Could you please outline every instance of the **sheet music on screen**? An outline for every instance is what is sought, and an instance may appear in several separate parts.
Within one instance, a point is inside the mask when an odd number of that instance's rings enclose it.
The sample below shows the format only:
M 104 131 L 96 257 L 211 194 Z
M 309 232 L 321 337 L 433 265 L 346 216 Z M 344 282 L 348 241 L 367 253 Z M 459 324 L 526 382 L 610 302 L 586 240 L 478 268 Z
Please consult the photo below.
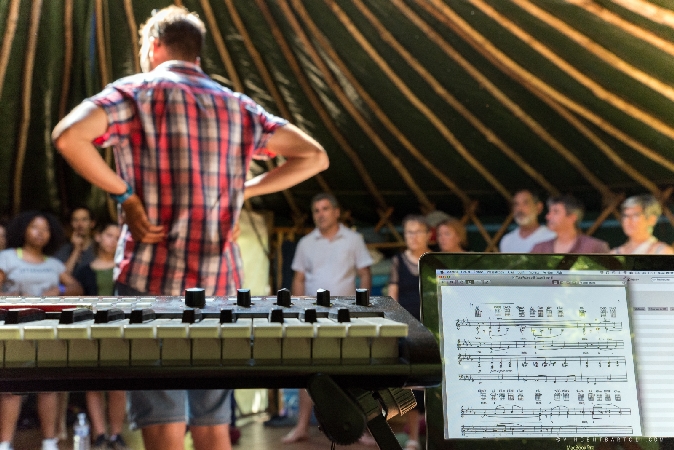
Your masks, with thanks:
M 444 439 L 511 437 L 669 436 L 674 415 L 674 381 L 671 376 L 674 364 L 670 349 L 674 346 L 674 272 L 589 270 L 457 270 L 437 269 L 436 274 L 438 296 L 440 344 L 443 358 Z

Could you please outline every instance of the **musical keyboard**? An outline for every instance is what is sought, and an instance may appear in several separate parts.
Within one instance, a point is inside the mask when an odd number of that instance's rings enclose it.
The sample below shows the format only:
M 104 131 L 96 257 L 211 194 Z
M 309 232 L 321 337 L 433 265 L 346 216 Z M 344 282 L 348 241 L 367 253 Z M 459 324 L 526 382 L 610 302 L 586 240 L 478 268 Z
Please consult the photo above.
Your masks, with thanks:
M 375 390 L 387 387 L 418 387 L 438 385 L 442 379 L 438 343 L 429 331 L 390 297 L 371 297 L 359 290 L 357 297 L 330 297 L 328 292 L 318 291 L 316 297 L 291 297 L 287 291 L 275 296 L 251 296 L 248 290 L 240 290 L 236 297 L 206 297 L 196 289 L 182 297 L 0 297 L 0 392 L 75 390 L 222 388 L 260 388 L 305 387 L 310 376 L 319 373 L 329 375 L 341 386 Z

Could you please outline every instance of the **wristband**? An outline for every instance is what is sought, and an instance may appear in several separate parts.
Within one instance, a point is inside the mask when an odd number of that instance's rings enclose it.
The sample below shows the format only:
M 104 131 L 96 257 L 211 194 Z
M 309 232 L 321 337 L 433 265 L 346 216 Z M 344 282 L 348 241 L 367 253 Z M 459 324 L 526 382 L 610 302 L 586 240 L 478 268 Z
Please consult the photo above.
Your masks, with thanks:
M 128 198 L 134 194 L 133 188 L 131 186 L 126 180 L 125 182 L 127 188 L 125 192 L 120 194 L 109 194 L 110 198 L 117 203 L 120 204 L 124 203 Z
M 58 287 L 59 291 L 59 295 L 63 296 L 64 295 L 65 295 L 66 290 L 66 286 L 62 284 L 59 284 Z

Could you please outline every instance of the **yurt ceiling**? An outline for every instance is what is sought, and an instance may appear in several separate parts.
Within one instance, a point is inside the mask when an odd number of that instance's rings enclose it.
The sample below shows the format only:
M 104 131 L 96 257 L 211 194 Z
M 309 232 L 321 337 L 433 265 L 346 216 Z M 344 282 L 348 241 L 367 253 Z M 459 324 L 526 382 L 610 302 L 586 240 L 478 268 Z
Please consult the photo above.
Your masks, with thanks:
M 114 79 L 139 71 L 137 28 L 154 9 L 176 3 L 198 13 L 209 29 L 201 65 L 217 82 L 248 95 L 270 111 L 303 128 L 323 144 L 332 160 L 329 170 L 285 192 L 254 199 L 248 207 L 273 213 L 274 223 L 311 226 L 309 199 L 319 191 L 333 192 L 352 221 L 377 226 L 397 224 L 405 214 L 440 210 L 460 217 L 492 239 L 504 230 L 484 232 L 485 224 L 508 224 L 511 194 L 520 187 L 538 190 L 542 196 L 569 192 L 583 200 L 600 225 L 604 219 L 616 216 L 621 198 L 638 193 L 654 193 L 667 207 L 674 184 L 674 0 L 186 0 L 173 2 L 154 0 L 0 0 L 0 101 L 0 211 L 6 215 L 26 208 L 49 208 L 64 215 L 71 205 L 84 202 L 108 209 L 104 194 L 92 188 L 68 168 L 48 139 L 53 126 L 70 109 Z M 281 161 L 255 164 L 254 172 L 265 171 Z M 110 149 L 102 149 L 103 154 L 112 162 Z

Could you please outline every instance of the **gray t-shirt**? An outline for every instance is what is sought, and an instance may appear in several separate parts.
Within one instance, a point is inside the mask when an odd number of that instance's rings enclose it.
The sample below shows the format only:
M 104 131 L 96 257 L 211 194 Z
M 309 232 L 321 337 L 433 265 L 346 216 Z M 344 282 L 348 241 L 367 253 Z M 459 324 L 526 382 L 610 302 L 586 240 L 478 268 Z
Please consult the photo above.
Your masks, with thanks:
M 46 257 L 43 263 L 33 263 L 27 262 L 18 257 L 16 249 L 13 248 L 0 251 L 0 269 L 6 274 L 6 281 L 0 288 L 3 295 L 41 296 L 43 292 L 52 287 L 58 286 L 60 274 L 65 272 L 65 265 L 60 261 L 52 257 Z

